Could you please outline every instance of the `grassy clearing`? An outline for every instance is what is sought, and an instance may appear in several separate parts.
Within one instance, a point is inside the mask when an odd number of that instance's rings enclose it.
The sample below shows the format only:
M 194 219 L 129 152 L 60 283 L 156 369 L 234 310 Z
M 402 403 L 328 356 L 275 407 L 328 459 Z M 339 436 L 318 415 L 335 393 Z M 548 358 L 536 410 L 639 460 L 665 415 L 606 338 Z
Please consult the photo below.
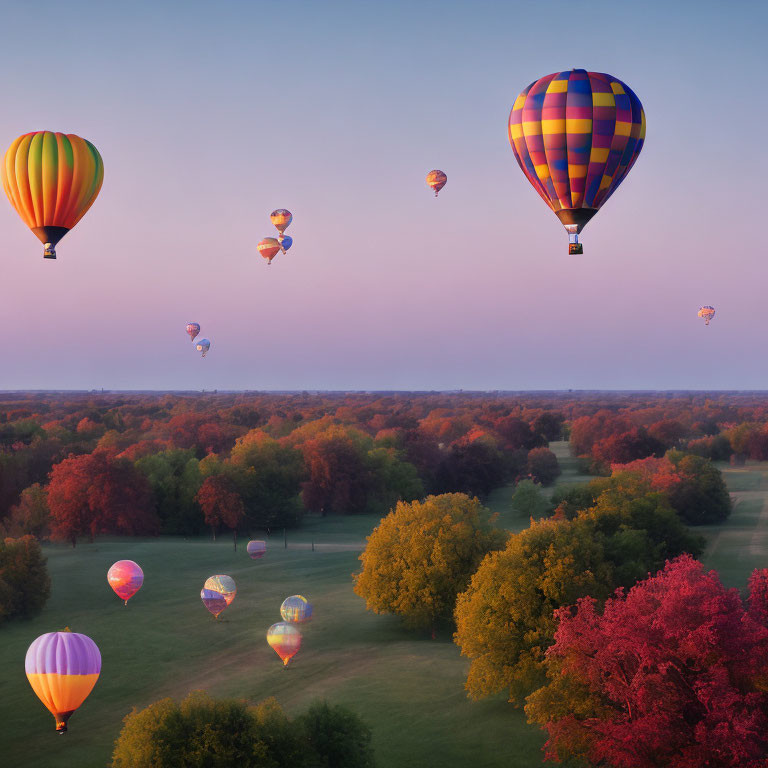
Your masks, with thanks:
M 324 520 L 289 538 L 289 549 L 283 549 L 282 534 L 272 538 L 266 558 L 252 562 L 241 548 L 234 554 L 231 541 L 117 540 L 70 548 L 46 547 L 53 584 L 52 600 L 41 616 L 30 622 L 14 622 L 1 629 L 3 663 L 0 669 L 0 763 L 17 768 L 105 767 L 124 715 L 166 695 L 181 696 L 196 688 L 257 701 L 272 695 L 291 712 L 298 712 L 318 696 L 353 707 L 372 726 L 380 767 L 420 766 L 506 768 L 540 766 L 541 735 L 501 698 L 477 703 L 468 701 L 462 688 L 467 664 L 449 638 L 435 641 L 404 631 L 397 620 L 367 613 L 361 600 L 352 593 L 350 574 L 359 567 L 355 549 L 333 550 L 336 545 L 355 546 L 374 523 L 357 520 Z M 72 718 L 68 735 L 55 736 L 52 718 L 30 690 L 22 665 L 27 646 L 37 635 L 67 626 L 93 637 L 103 655 L 102 675 L 90 698 Z M 267 626 L 278 620 L 281 599 L 299 591 L 314 603 L 316 620 L 305 630 L 304 646 L 287 670 L 264 641 Z M 215 573 L 230 573 L 237 581 L 239 595 L 218 623 L 209 616 L 198 597 L 204 578 Z M 125 608 L 106 583 L 106 569 L 120 557 L 137 560 L 145 571 L 145 586 Z M 305 544 L 315 538 L 315 553 Z
M 467 700 L 462 688 L 467 666 L 448 637 L 435 641 L 406 632 L 394 618 L 369 614 L 351 589 L 350 574 L 358 568 L 357 555 L 377 518 L 308 519 L 301 532 L 289 532 L 287 550 L 280 531 L 269 540 L 269 553 L 261 562 L 248 560 L 242 543 L 236 554 L 227 538 L 214 544 L 204 540 L 107 540 L 73 549 L 61 546 L 46 546 L 53 583 L 53 595 L 43 614 L 31 622 L 14 622 L 0 629 L 0 752 L 2 764 L 19 768 L 104 768 L 124 716 L 132 709 L 168 695 L 179 697 L 196 688 L 257 701 L 272 695 L 293 714 L 318 697 L 353 707 L 372 726 L 380 768 L 409 766 L 451 768 L 535 768 L 541 765 L 542 735 L 500 697 L 476 703 Z M 94 638 L 103 655 L 102 677 L 84 706 L 73 717 L 68 735 L 56 737 L 52 718 L 35 697 L 24 676 L 23 661 L 27 646 L 37 635 L 69 626 Z M 703 561 L 721 572 L 725 584 L 743 588 L 752 568 L 768 566 L 768 462 L 736 469 L 721 466 L 737 504 L 727 524 L 702 529 L 710 541 Z M 279 606 L 285 595 L 303 593 L 314 603 L 316 620 L 306 628 L 304 647 L 287 670 L 265 642 L 266 628 L 279 619 Z M 215 573 L 230 573 L 238 583 L 238 597 L 217 623 L 209 616 L 198 597 L 204 578 Z M 121 557 L 137 560 L 145 570 L 145 586 L 125 608 L 106 584 L 106 570 Z M 509 507 L 513 488 L 503 488 L 492 494 L 489 505 L 501 513 L 501 523 L 511 530 L 526 528 L 528 520 L 516 520 Z M 568 485 L 590 479 L 578 473 L 565 444 L 554 444 L 564 470 L 558 484 Z

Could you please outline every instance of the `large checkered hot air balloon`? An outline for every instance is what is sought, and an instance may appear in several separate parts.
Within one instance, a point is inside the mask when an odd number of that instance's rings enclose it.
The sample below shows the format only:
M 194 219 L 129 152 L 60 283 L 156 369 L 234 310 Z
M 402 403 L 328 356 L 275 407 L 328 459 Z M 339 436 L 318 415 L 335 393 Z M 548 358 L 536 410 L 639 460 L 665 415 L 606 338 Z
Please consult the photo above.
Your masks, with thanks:
M 24 222 L 44 245 L 44 258 L 56 259 L 55 246 L 82 218 L 98 196 L 103 181 L 104 169 L 102 158 L 94 145 L 76 135 L 45 131 L 39 131 L 20 136 L 11 145 L 0 168 L 4 188 L 9 200 Z
M 646 127 L 645 116 L 640 100 L 626 84 L 611 75 L 575 69 L 545 76 L 529 85 L 515 100 L 509 119 L 509 139 L 517 161 L 528 180 L 558 217 L 569 234 L 569 253 L 583 253 L 578 234 L 619 186 L 635 162 L 643 146 Z

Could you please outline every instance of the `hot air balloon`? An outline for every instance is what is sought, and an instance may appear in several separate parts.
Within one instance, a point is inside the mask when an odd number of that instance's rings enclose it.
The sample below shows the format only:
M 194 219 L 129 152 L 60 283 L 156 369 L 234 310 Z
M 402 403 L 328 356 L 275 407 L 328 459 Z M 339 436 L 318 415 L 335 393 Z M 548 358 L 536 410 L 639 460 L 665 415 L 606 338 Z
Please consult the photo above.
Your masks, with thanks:
M 143 572 L 139 565 L 131 560 L 121 560 L 114 563 L 108 571 L 108 582 L 116 594 L 127 604 L 128 600 L 140 589 L 143 583 Z
M 281 249 L 280 243 L 274 237 L 268 237 L 263 239 L 258 243 L 257 248 L 262 257 L 268 260 L 268 266 L 274 257 Z
M 82 218 L 98 196 L 103 180 L 104 170 L 102 158 L 93 144 L 75 135 L 46 131 L 39 131 L 19 136 L 7 150 L 2 168 L 2 182 L 9 200 L 24 222 L 44 245 L 44 258 L 56 259 L 55 246 Z
M 697 316 L 705 319 L 705 325 L 709 325 L 711 319 L 713 319 L 715 315 L 715 311 L 714 307 L 710 306 L 704 306 L 699 309 Z
M 43 634 L 31 643 L 27 652 L 25 662 L 26 675 L 35 693 L 55 718 L 57 733 L 67 732 L 67 722 L 91 692 L 99 676 L 101 668 L 101 656 L 98 648 L 91 638 L 82 634 L 65 631 Z
M 211 344 L 208 339 L 203 338 L 201 341 L 196 344 L 196 350 L 200 352 L 202 357 L 204 358 L 209 350 Z
M 291 624 L 281 622 L 272 625 L 267 632 L 267 642 L 275 651 L 283 661 L 284 666 L 287 666 L 292 657 L 297 653 L 301 645 L 302 636 L 300 630 Z
M 215 575 L 208 578 L 204 585 L 204 589 L 216 591 L 224 597 L 227 607 L 231 604 L 235 598 L 237 590 L 235 580 L 231 577 L 227 575 Z
M 287 227 L 291 224 L 293 218 L 291 212 L 286 209 L 275 209 L 270 215 L 271 222 L 277 229 L 281 236 Z
M 281 248 L 282 252 L 285 253 L 290 249 L 293 243 L 293 239 L 289 236 L 285 235 L 281 235 L 277 238 Z
M 434 190 L 435 197 L 438 197 L 438 193 L 445 185 L 447 181 L 447 176 L 442 170 L 431 170 L 426 177 L 426 181 L 429 187 Z
M 310 620 L 312 616 L 312 606 L 302 595 L 294 595 L 285 599 L 281 605 L 280 612 L 282 617 L 285 622 L 296 623 L 304 623 Z
M 200 325 L 197 323 L 188 323 L 186 326 L 186 332 L 194 343 L 194 340 L 200 332 Z
M 256 540 L 248 541 L 247 548 L 247 552 L 251 559 L 259 559 L 264 556 L 266 549 L 266 544 L 264 541 Z
M 640 101 L 628 86 L 611 75 L 576 69 L 548 75 L 532 83 L 515 100 L 509 119 L 509 139 L 516 158 L 527 179 L 557 216 L 569 234 L 569 254 L 583 253 L 583 247 L 578 240 L 578 234 L 619 186 L 635 162 L 643 146 L 646 128 L 645 115 Z

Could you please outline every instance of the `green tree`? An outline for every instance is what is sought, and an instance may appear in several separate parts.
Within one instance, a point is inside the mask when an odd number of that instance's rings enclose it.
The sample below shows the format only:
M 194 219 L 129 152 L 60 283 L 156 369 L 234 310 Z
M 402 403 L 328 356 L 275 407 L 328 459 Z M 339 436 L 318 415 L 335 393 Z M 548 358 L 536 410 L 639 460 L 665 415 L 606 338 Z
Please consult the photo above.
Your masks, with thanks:
M 494 528 L 492 515 L 478 501 L 463 494 L 444 494 L 439 496 L 429 496 L 422 502 L 400 503 L 383 519 L 368 538 L 366 547 L 360 558 L 363 570 L 355 576 L 355 592 L 366 600 L 367 608 L 378 613 L 393 613 L 402 617 L 408 625 L 417 628 L 435 627 L 436 622 L 451 619 L 457 594 L 465 589 L 483 557 L 489 552 L 504 545 L 505 533 Z
M 257 707 L 248 707 L 245 702 L 227 699 L 215 699 L 201 691 L 193 691 L 180 704 L 169 698 L 158 701 L 141 710 L 134 709 L 124 720 L 124 726 L 115 744 L 111 768 L 230 768 L 236 764 L 239 768 L 279 768 L 300 765 L 301 746 L 298 736 L 292 734 L 289 720 L 275 702 L 267 702 Z
M 519 482 L 511 501 L 512 510 L 515 515 L 525 519 L 537 519 L 546 515 L 551 511 L 550 505 L 541 492 L 541 486 L 529 479 L 526 479 Z
M 191 449 L 171 449 L 146 456 L 136 461 L 136 466 L 147 478 L 155 496 L 162 534 L 198 535 L 204 527 L 203 515 L 194 499 L 202 482 L 199 463 Z
M 30 617 L 40 613 L 50 594 L 50 579 L 39 542 L 32 536 L 24 536 L 17 539 L 7 538 L 0 545 L 0 623 L 9 618 L 16 617 Z
M 297 718 L 296 722 L 302 729 L 308 748 L 306 768 L 374 768 L 375 763 L 373 750 L 371 744 L 372 734 L 367 725 L 352 711 L 340 705 L 333 706 L 324 701 L 313 702 L 306 713 Z
M 680 482 L 669 489 L 668 494 L 670 502 L 685 523 L 692 525 L 699 525 L 723 522 L 732 512 L 732 503 L 721 473 L 707 458 L 672 450 L 666 454 L 675 466 L 678 475 L 682 478 Z
M 47 490 L 37 482 L 22 491 L 18 504 L 11 508 L 8 518 L 0 526 L 0 531 L 4 527 L 5 531 L 9 536 L 16 537 L 31 535 L 39 539 L 47 538 L 50 533 L 50 512 L 47 501 Z

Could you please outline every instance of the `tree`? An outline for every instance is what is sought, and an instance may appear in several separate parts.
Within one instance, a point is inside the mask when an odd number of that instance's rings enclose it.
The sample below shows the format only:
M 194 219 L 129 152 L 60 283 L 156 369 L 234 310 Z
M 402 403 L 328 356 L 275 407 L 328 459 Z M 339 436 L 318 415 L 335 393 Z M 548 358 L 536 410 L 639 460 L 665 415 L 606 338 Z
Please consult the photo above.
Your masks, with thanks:
M 721 473 L 708 459 L 678 451 L 668 451 L 667 456 L 675 466 L 676 471 L 682 480 L 668 491 L 670 502 L 680 516 L 682 520 L 691 525 L 699 525 L 723 522 L 732 512 L 732 503 Z
M 458 492 L 485 497 L 494 489 L 502 485 L 508 476 L 504 455 L 488 440 L 477 440 L 468 444 L 462 443 L 452 446 L 450 451 L 443 459 L 436 471 L 435 486 L 442 493 Z
M 608 600 L 601 612 L 594 598 L 580 598 L 574 611 L 565 607 L 556 611 L 558 626 L 554 644 L 547 654 L 548 685 L 531 696 L 526 710 L 531 721 L 541 724 L 548 730 L 547 757 L 555 761 L 620 768 L 699 768 L 706 765 L 721 768 L 763 768 L 768 750 L 768 695 L 759 683 L 767 670 L 768 630 L 747 614 L 736 589 L 724 589 L 715 571 L 705 572 L 702 565 L 687 555 L 668 563 L 664 570 Z
M 50 594 L 50 579 L 39 542 L 32 536 L 27 535 L 17 539 L 6 538 L 4 542 L 0 542 L 0 623 L 13 616 L 29 617 L 37 615 L 43 608 Z
M 537 519 L 548 514 L 551 508 L 549 504 L 541 492 L 541 486 L 529 479 L 520 481 L 517 485 L 516 489 L 511 501 L 512 510 L 517 517 L 524 519 Z
M 158 701 L 141 710 L 134 709 L 124 720 L 124 726 L 115 744 L 111 768 L 229 768 L 234 765 L 244 768 L 289 768 L 302 764 L 301 740 L 280 707 L 272 700 L 251 708 L 244 702 L 228 699 L 215 699 L 200 691 L 194 691 L 179 703 L 169 698 Z
M 563 425 L 565 418 L 562 413 L 547 411 L 538 416 L 532 423 L 531 428 L 535 434 L 543 436 L 547 443 L 554 441 L 560 440 L 562 436 Z
M 145 475 L 153 491 L 162 533 L 171 534 L 196 535 L 200 533 L 204 523 L 200 508 L 195 502 L 195 497 L 202 482 L 198 461 L 191 449 L 170 449 L 149 454 L 138 459 L 134 465 Z
M 393 613 L 402 617 L 409 626 L 420 628 L 435 627 L 436 622 L 451 619 L 457 594 L 464 589 L 483 558 L 488 552 L 503 546 L 504 533 L 494 528 L 492 515 L 478 501 L 463 494 L 444 494 L 439 496 L 429 496 L 422 502 L 400 503 L 385 517 L 368 538 L 366 547 L 360 558 L 363 570 L 355 576 L 355 592 L 366 600 L 367 608 L 377 613 Z
M 21 494 L 19 502 L 12 508 L 8 517 L 5 522 L 4 528 L 8 535 L 15 537 L 31 535 L 39 539 L 47 538 L 50 533 L 50 513 L 47 501 L 47 489 L 36 482 L 24 490 Z
M 244 516 L 244 506 L 241 498 L 230 479 L 223 475 L 215 475 L 206 478 L 195 497 L 203 512 L 205 523 L 211 527 L 213 539 L 215 541 L 217 528 L 222 525 L 233 530 L 234 550 L 237 546 L 237 527 Z
M 544 486 L 551 485 L 561 473 L 556 455 L 546 447 L 539 447 L 533 449 L 528 452 L 527 461 L 527 470 L 531 478 L 536 482 Z
M 554 638 L 555 624 L 553 611 L 588 595 L 602 601 L 619 586 L 629 586 L 669 558 L 685 552 L 697 554 L 704 548 L 701 538 L 689 534 L 663 494 L 652 491 L 639 477 L 627 474 L 601 482 L 606 485 L 591 508 L 578 514 L 574 521 L 551 519 L 532 523 L 530 528 L 510 537 L 505 549 L 488 556 L 481 564 L 465 592 L 457 596 L 455 641 L 471 662 L 466 687 L 473 699 L 508 689 L 510 700 L 519 703 L 544 681 L 544 654 Z
M 70 541 L 74 548 L 78 536 L 89 534 L 91 540 L 99 533 L 131 535 L 149 535 L 157 533 L 158 521 L 154 511 L 154 500 L 147 479 L 127 459 L 116 459 L 103 452 L 98 451 L 91 454 L 72 456 L 56 465 L 51 472 L 48 490 L 48 501 L 52 524 L 52 537 Z
M 768 628 L 768 569 L 755 569 L 751 575 L 748 584 L 749 594 L 748 601 L 749 611 L 752 618 L 764 627 Z
M 124 726 L 115 744 L 111 768 L 279 768 L 374 768 L 370 731 L 357 715 L 345 707 L 316 702 L 292 722 L 273 698 L 254 706 L 233 699 L 216 699 L 201 691 L 193 691 L 181 703 L 167 697 L 141 710 L 134 709 L 124 720 Z
M 656 439 L 650 436 L 644 428 L 634 427 L 625 432 L 611 435 L 595 443 L 592 449 L 592 454 L 597 460 L 606 464 L 625 463 L 651 456 L 660 456 L 664 451 L 664 445 Z
M 312 704 L 307 712 L 297 718 L 296 723 L 303 731 L 303 736 L 309 748 L 305 768 L 374 768 L 375 763 L 373 750 L 371 744 L 372 735 L 370 730 L 356 713 L 340 705 L 333 706 L 324 701 L 317 701 Z

